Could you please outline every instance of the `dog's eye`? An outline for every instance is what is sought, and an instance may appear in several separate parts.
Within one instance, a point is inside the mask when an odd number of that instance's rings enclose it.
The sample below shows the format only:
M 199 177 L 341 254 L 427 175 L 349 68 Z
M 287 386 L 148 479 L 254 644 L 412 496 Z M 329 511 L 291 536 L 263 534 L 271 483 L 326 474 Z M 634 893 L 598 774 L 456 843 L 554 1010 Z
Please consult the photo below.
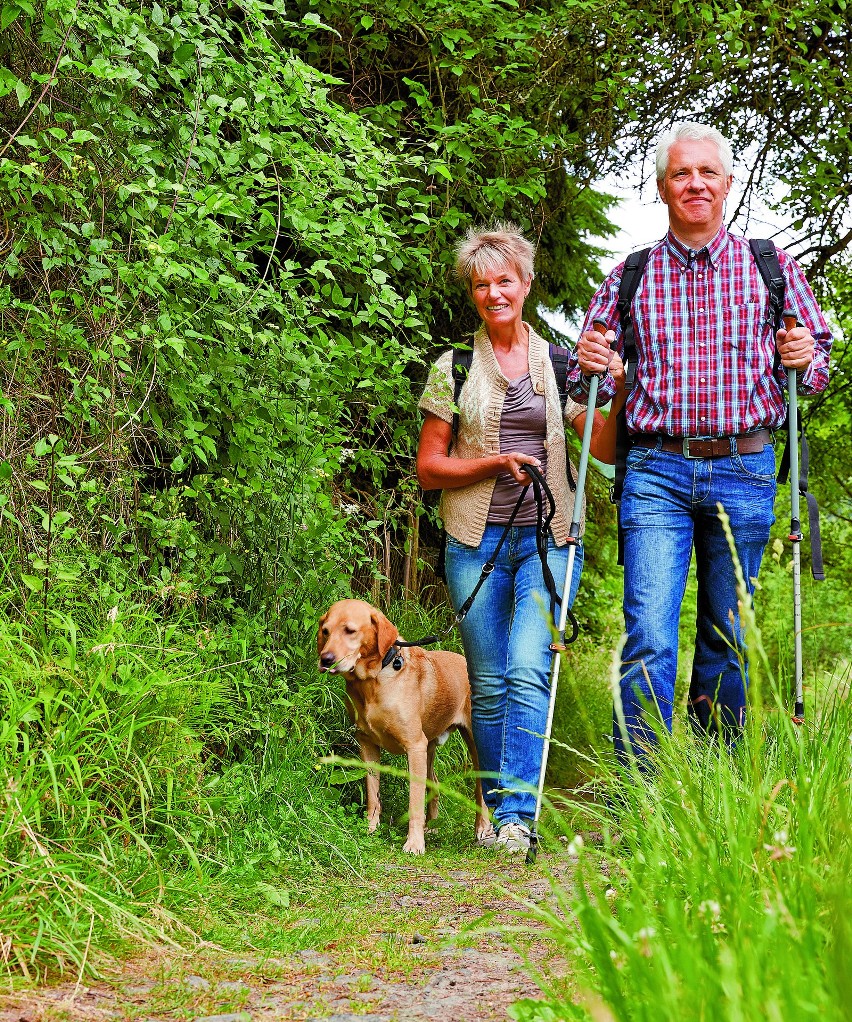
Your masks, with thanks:
M 329 634 L 329 629 L 326 627 L 322 627 L 321 630 L 321 634 L 326 638 Z
M 348 635 L 355 635 L 356 629 L 350 626 L 344 626 L 344 633 Z

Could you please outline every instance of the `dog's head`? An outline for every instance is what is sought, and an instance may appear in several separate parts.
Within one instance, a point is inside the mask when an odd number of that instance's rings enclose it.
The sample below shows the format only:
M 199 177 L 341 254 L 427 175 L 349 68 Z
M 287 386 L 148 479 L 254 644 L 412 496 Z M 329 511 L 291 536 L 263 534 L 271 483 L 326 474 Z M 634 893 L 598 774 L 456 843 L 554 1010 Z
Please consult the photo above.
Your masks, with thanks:
M 377 672 L 378 665 L 398 636 L 398 631 L 380 610 L 361 600 L 347 599 L 336 602 L 320 620 L 317 635 L 317 646 L 320 670 L 329 673 L 354 674 L 362 679 Z

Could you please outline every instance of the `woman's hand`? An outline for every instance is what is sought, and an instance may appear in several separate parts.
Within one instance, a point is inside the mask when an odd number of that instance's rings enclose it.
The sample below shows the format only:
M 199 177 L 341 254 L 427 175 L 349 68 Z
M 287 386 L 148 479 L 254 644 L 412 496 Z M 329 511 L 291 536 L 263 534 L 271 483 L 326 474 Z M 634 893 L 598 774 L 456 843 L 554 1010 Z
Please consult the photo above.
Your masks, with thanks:
M 460 488 L 508 472 L 520 485 L 526 485 L 531 477 L 520 467 L 525 464 L 531 464 L 541 469 L 540 460 L 521 452 L 502 453 L 479 458 L 452 458 L 447 454 L 452 436 L 451 424 L 430 413 L 426 413 L 419 440 L 417 455 L 417 478 L 423 490 Z
M 617 414 L 625 404 L 628 394 L 626 387 L 626 368 L 621 358 L 618 354 L 614 354 L 609 366 L 609 370 L 615 381 L 616 385 L 616 392 L 612 399 L 609 415 L 613 416 Z
M 532 465 L 541 471 L 542 467 L 540 460 L 521 452 L 510 452 L 512 453 L 501 454 L 500 457 L 506 459 L 506 466 L 500 471 L 508 471 L 519 484 L 526 485 L 531 482 L 531 476 L 523 470 L 523 465 Z
M 613 352 L 609 367 L 609 371 L 615 380 L 617 389 L 612 401 L 608 415 L 604 416 L 599 409 L 595 409 L 590 446 L 590 454 L 601 462 L 607 464 L 614 464 L 616 455 L 616 416 L 623 406 L 627 397 L 625 365 L 619 355 Z M 582 439 L 587 414 L 584 412 L 574 418 L 572 425 Z

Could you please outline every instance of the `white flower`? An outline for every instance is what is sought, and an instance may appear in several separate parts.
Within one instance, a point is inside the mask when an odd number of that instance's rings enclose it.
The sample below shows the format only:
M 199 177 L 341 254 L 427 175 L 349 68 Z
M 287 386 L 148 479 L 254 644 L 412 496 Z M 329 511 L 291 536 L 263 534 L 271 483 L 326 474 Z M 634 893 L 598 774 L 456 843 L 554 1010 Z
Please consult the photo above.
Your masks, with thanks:
M 118 605 L 114 606 L 108 611 L 107 616 L 108 620 L 112 623 L 116 622 L 118 614 Z
M 570 857 L 577 858 L 584 845 L 583 837 L 577 833 L 568 845 L 567 852 Z

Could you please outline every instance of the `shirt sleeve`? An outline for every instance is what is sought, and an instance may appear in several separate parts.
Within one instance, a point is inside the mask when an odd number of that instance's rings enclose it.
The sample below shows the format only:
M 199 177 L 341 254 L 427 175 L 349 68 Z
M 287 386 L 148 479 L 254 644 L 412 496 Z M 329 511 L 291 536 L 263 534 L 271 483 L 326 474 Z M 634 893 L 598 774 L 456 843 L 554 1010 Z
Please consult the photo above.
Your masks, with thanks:
M 591 302 L 580 333 L 590 330 L 595 323 L 604 323 L 607 329 L 615 330 L 617 352 L 623 357 L 623 346 L 620 320 L 617 309 L 618 294 L 624 263 L 622 262 L 608 276 L 595 294 Z M 588 399 L 590 378 L 583 374 L 577 360 L 576 351 L 572 351 L 569 358 L 567 380 L 568 391 L 572 398 L 586 406 Z M 607 373 L 600 379 L 596 404 L 600 406 L 610 402 L 616 391 L 616 383 L 611 373 Z
M 446 422 L 452 423 L 454 410 L 454 383 L 452 377 L 452 349 L 441 355 L 431 368 L 418 407 L 423 412 L 429 412 Z
M 801 268 L 793 257 L 782 250 L 778 250 L 779 259 L 785 279 L 785 309 L 794 313 L 798 322 L 809 329 L 815 341 L 814 356 L 809 366 L 798 375 L 797 391 L 804 395 L 815 394 L 823 391 L 827 387 L 830 355 L 832 344 L 832 335 L 822 312 Z M 781 364 L 778 370 L 780 383 L 786 387 L 786 371 Z

